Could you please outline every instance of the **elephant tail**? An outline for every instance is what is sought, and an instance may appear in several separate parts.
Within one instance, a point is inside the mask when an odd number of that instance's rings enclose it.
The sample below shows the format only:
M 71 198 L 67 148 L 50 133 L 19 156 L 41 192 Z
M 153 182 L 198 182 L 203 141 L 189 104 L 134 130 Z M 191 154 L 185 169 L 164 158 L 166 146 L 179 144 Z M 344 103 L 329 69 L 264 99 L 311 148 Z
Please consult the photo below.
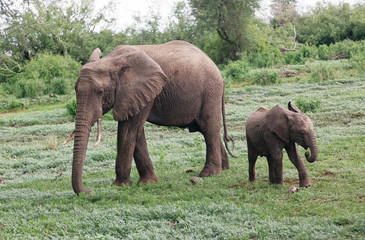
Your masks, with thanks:
M 232 142 L 232 147 L 234 151 L 234 140 L 228 136 L 228 134 L 226 124 L 225 108 L 224 93 L 223 91 L 222 100 L 222 110 L 223 124 L 224 134 L 223 138 L 225 145 L 226 148 L 230 156 L 237 158 L 235 155 L 234 156 L 228 146 L 228 142 Z

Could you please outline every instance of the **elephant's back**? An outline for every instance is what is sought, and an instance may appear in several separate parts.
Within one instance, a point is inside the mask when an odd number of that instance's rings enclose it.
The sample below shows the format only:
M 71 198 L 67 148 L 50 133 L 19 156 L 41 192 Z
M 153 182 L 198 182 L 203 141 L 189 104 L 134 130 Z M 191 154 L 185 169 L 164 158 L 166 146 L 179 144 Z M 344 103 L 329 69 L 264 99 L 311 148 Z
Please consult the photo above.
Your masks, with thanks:
M 265 122 L 264 121 L 265 118 L 267 113 L 269 110 L 268 109 L 264 107 L 260 107 L 260 108 L 249 116 L 246 121 L 246 132 L 247 136 L 252 136 L 256 135 L 260 132 L 261 132 Z
M 104 58 L 112 57 L 132 51 L 136 50 L 140 50 L 144 52 L 156 62 L 158 63 L 166 75 L 170 74 L 175 74 L 179 72 L 184 73 L 184 76 L 190 73 L 195 75 L 195 77 L 204 76 L 209 76 L 213 82 L 214 80 L 223 81 L 219 70 L 212 60 L 201 50 L 195 46 L 187 42 L 178 40 L 174 40 L 163 44 L 155 45 L 119 45 Z

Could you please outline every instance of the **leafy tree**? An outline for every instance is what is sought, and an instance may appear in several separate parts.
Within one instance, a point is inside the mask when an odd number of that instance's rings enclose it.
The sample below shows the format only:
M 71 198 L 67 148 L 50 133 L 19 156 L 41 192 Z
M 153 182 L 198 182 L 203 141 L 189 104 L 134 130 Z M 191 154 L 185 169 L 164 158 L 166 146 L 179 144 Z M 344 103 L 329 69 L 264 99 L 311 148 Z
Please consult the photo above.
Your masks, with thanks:
M 192 16 L 191 10 L 184 0 L 176 3 L 173 14 L 169 20 L 169 24 L 166 30 L 165 29 L 166 38 L 170 40 L 183 40 L 194 43 L 198 38 L 197 34 L 197 30 L 194 18 Z
M 298 16 L 298 14 L 295 8 L 297 0 L 273 0 L 272 4 L 270 5 L 272 14 L 273 14 L 273 18 L 271 19 L 271 23 L 275 29 L 277 26 L 282 26 L 288 23 L 293 23 L 296 19 Z
M 211 32 L 216 32 L 222 41 L 226 43 L 227 58 L 236 59 L 240 56 L 236 53 L 240 53 L 244 50 L 249 48 L 253 41 L 252 36 L 251 28 L 249 27 L 256 8 L 259 8 L 259 0 L 190 0 L 190 5 L 192 8 L 192 13 L 196 20 L 198 25 L 202 32 L 206 31 Z
M 87 48 L 87 40 L 91 33 L 93 33 L 97 25 L 103 22 L 111 22 L 101 13 L 93 15 L 94 0 L 69 1 L 63 0 L 51 0 L 47 1 L 35 0 L 22 0 L 16 4 L 11 3 L 7 1 L 1 3 L 1 21 L 4 23 L 0 30 L 1 39 L 0 46 L 0 50 L 2 54 L 6 53 L 19 63 L 29 60 L 40 52 L 47 51 L 56 54 L 71 54 L 76 60 L 84 62 L 88 57 L 88 55 L 91 50 Z
M 303 43 L 307 43 L 311 45 L 320 45 L 324 44 L 328 45 L 335 42 L 343 40 L 351 36 L 351 31 L 350 18 L 352 14 L 351 8 L 349 4 L 341 4 L 337 6 L 330 4 L 324 7 L 322 5 L 318 5 L 312 12 L 300 17 L 299 17 L 297 25 L 297 38 L 299 42 Z

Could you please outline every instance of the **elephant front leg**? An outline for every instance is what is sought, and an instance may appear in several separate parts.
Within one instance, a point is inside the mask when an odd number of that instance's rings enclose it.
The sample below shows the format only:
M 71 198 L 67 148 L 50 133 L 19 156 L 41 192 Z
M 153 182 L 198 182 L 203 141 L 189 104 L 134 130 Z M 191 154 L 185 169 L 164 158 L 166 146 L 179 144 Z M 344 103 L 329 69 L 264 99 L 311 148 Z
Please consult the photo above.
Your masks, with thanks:
M 116 164 L 115 166 L 116 178 L 113 183 L 113 185 L 121 186 L 125 184 L 132 185 L 132 181 L 130 179 L 130 175 L 133 155 L 136 144 L 136 131 L 133 131 L 130 120 L 122 122 L 120 122 L 118 124 L 117 151 Z
M 152 162 L 149 156 L 146 140 L 144 130 L 143 128 L 139 137 L 138 135 L 137 143 L 134 152 L 134 157 L 136 165 L 138 171 L 140 176 L 139 183 L 154 182 L 158 182 L 158 179 L 154 172 Z
M 287 152 L 289 158 L 294 165 L 297 169 L 298 170 L 299 180 L 300 186 L 305 187 L 309 187 L 311 184 L 309 180 L 308 173 L 307 169 L 299 153 L 299 151 L 296 144 L 294 142 L 290 142 L 285 148 Z

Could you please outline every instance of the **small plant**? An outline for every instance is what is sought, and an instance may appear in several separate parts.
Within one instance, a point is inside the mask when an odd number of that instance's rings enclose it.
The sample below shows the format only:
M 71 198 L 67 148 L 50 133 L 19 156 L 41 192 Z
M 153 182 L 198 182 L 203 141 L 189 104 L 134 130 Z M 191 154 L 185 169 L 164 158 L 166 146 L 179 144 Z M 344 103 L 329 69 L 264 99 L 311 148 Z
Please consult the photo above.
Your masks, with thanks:
M 243 60 L 240 60 L 236 61 L 232 61 L 227 64 L 224 68 L 223 71 L 223 75 L 225 79 L 230 80 L 239 80 L 243 79 L 249 70 L 249 64 L 247 61 Z
M 67 112 L 72 118 L 74 120 L 76 116 L 76 107 L 77 105 L 76 98 L 71 98 L 73 99 L 70 99 L 66 105 L 66 108 Z
M 320 63 L 318 66 L 314 67 L 314 68 L 309 76 L 309 82 L 323 82 L 328 80 L 335 79 L 336 74 L 335 73 L 335 68 L 326 63 Z
M 44 53 L 38 55 L 26 64 L 22 73 L 18 74 L 14 81 L 15 86 L 14 94 L 18 97 L 29 97 L 33 98 L 45 94 L 53 93 L 58 94 L 65 94 L 69 92 L 77 78 L 81 67 L 80 63 L 74 60 L 69 56 L 52 55 L 48 53 Z
M 251 71 L 249 75 L 250 80 L 251 84 L 262 85 L 272 85 L 278 83 L 279 76 L 278 72 L 271 70 L 267 69 L 263 69 L 259 71 Z
M 296 105 L 301 111 L 305 113 L 306 112 L 313 112 L 320 107 L 321 103 L 322 102 L 318 99 L 308 99 L 308 100 L 301 98 L 300 98 L 295 101 Z
M 58 144 L 59 146 L 57 136 L 52 136 L 50 137 L 49 137 L 46 144 L 46 148 L 47 150 L 51 150 L 56 151 L 58 148 Z

